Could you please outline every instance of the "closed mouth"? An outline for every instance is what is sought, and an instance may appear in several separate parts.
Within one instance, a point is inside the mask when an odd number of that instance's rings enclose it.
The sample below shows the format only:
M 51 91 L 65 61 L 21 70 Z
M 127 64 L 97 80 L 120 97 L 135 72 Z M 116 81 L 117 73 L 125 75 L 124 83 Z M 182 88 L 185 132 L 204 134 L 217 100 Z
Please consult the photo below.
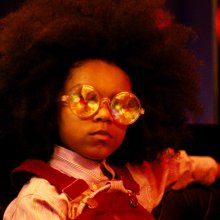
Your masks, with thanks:
M 100 135 L 107 136 L 112 138 L 112 136 L 108 131 L 104 130 L 100 130 L 90 133 L 92 135 Z

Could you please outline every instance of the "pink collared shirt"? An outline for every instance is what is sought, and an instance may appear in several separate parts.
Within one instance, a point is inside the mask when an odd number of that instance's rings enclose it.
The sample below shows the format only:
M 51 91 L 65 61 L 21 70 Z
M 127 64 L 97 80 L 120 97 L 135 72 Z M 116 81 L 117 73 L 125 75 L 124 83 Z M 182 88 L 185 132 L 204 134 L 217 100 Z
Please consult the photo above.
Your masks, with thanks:
M 217 164 L 215 160 L 210 157 L 204 157 L 188 156 L 185 151 L 181 151 L 177 156 L 173 156 L 173 152 L 169 149 L 156 161 L 151 163 L 145 162 L 141 165 L 136 166 L 129 164 L 126 164 L 134 179 L 140 186 L 140 193 L 137 197 L 140 204 L 150 212 L 159 204 L 164 193 L 168 189 L 180 189 L 185 187 L 192 182 L 199 182 L 203 184 L 210 184 L 216 179 L 217 169 Z M 24 185 L 19 194 L 9 205 L 6 210 L 4 215 L 3 220 L 43 220 L 47 219 L 54 220 L 67 220 L 69 201 L 66 195 L 62 193 L 60 194 L 57 192 L 55 187 L 46 180 L 38 177 L 33 177 L 28 183 Z M 114 181 L 114 170 L 103 161 L 102 163 L 111 174 L 112 178 L 110 179 L 104 175 L 100 167 L 100 163 L 89 160 L 69 150 L 56 145 L 53 157 L 50 161 L 51 166 L 70 176 L 77 178 L 83 179 L 88 183 L 90 187 L 97 190 L 107 184 L 114 190 L 124 191 L 125 189 L 121 181 Z

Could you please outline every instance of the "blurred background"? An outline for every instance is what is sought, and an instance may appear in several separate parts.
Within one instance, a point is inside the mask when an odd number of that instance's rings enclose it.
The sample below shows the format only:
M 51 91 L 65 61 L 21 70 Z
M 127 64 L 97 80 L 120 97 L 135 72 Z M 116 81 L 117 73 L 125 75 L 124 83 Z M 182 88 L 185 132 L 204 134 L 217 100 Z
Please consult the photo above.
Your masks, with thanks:
M 219 111 L 220 107 L 219 90 L 219 75 L 218 65 L 219 61 L 218 57 L 218 53 L 220 42 L 220 0 L 186 0 L 182 1 L 172 0 L 166 0 L 166 5 L 169 10 L 175 15 L 177 20 L 184 24 L 193 28 L 197 34 L 199 38 L 192 44 L 194 45 L 189 45 L 196 53 L 199 58 L 204 62 L 201 68 L 201 85 L 200 96 L 201 102 L 204 108 L 203 114 L 192 123 L 201 124 L 219 124 L 220 119 L 220 115 Z M 20 6 L 24 0 L 0 0 L 0 17 L 1 17 Z
M 192 133 L 192 139 L 189 143 L 185 143 L 186 148 L 190 154 L 201 155 L 210 155 L 220 161 L 220 88 L 220 44 L 220 0 L 186 0 L 182 1 L 174 0 L 166 0 L 166 6 L 175 16 L 177 21 L 193 28 L 199 38 L 191 45 L 188 45 L 203 62 L 200 72 L 201 72 L 201 79 L 200 100 L 203 106 L 204 111 L 201 116 L 191 123 L 189 123 L 189 127 Z M 20 6 L 24 0 L 0 0 L 0 18 Z
M 192 123 L 189 123 L 189 128 L 192 133 L 192 139 L 183 146 L 190 155 L 210 155 L 220 162 L 220 93 L 220 40 L 220 0 L 166 0 L 166 6 L 175 16 L 178 21 L 188 26 L 192 27 L 197 34 L 198 38 L 193 44 L 189 46 L 203 62 L 200 72 L 201 72 L 201 82 L 200 99 L 204 109 L 203 114 Z M 14 10 L 21 5 L 24 0 L 0 0 L 0 18 Z M 0 191 L 0 199 L 3 205 L 7 203 L 13 197 L 15 192 L 7 185 L 3 187 L 4 195 Z M 4 178 L 5 167 L 0 167 L 1 178 L 2 176 Z M 3 147 L 1 153 L 4 153 Z M 1 203 L 0 205 L 0 214 L 1 212 Z
M 183 23 L 193 28 L 197 34 L 198 38 L 196 42 L 192 45 L 190 45 L 197 55 L 203 62 L 201 69 L 201 86 L 200 97 L 202 105 L 203 105 L 204 111 L 201 117 L 197 119 L 196 123 L 209 124 L 214 124 L 219 123 L 219 102 L 220 104 L 219 95 L 219 82 L 218 59 L 218 52 L 219 42 L 217 38 L 216 23 L 217 13 L 218 9 L 220 13 L 220 0 L 187 0 L 181 1 L 171 0 L 167 0 L 167 6 L 175 15 L 178 20 Z M 220 15 L 218 22 L 220 26 Z
M 186 144 L 186 148 L 188 153 L 196 155 L 210 155 L 220 162 L 220 0 L 186 0 L 182 1 L 172 0 L 166 0 L 167 8 L 175 15 L 177 20 L 186 25 L 192 27 L 197 34 L 198 38 L 193 44 L 189 46 L 203 62 L 200 72 L 201 72 L 201 79 L 200 100 L 203 106 L 204 113 L 192 123 L 189 126 L 192 132 L 193 140 Z

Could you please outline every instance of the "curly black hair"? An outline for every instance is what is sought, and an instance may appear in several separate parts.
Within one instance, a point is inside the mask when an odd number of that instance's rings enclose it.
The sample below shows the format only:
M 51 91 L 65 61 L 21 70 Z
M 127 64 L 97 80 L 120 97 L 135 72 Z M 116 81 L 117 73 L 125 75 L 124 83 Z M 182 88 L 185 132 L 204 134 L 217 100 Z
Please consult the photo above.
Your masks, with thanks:
M 183 143 L 185 136 L 185 127 L 188 117 L 198 113 L 199 105 L 197 100 L 198 90 L 198 76 L 197 67 L 198 61 L 193 54 L 187 47 L 187 43 L 193 36 L 191 29 L 179 24 L 175 20 L 164 7 L 164 2 L 160 0 L 153 1 L 149 0 L 82 0 L 78 1 L 68 0 L 27 0 L 19 9 L 0 20 L 0 126 L 1 143 L 6 152 L 1 155 L 1 161 L 17 158 L 37 158 L 46 161 L 50 159 L 54 146 L 58 139 L 58 125 L 57 121 L 58 105 L 57 101 L 71 67 L 80 61 L 88 59 L 101 59 L 114 63 L 126 72 L 131 80 L 134 93 L 139 97 L 146 113 L 133 125 L 129 126 L 125 139 L 120 148 L 108 159 L 115 164 L 123 164 L 127 162 L 138 164 L 146 160 L 150 161 L 155 160 L 160 153 L 169 147 L 176 149 Z

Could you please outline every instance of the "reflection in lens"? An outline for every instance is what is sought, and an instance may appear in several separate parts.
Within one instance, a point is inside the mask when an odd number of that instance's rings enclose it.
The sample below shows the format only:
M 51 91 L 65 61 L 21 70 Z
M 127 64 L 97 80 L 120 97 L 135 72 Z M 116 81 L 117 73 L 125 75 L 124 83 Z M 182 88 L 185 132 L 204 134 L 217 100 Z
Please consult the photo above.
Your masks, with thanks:
M 99 98 L 98 94 L 94 89 L 93 87 L 86 85 L 79 85 L 75 87 L 72 90 L 70 102 L 71 102 L 71 109 L 75 115 L 76 113 L 76 115 L 81 118 L 85 118 L 89 117 L 96 112 L 99 106 Z
M 130 124 L 134 122 L 139 116 L 140 112 L 139 114 L 140 105 L 137 99 L 134 95 L 131 94 L 126 92 L 122 92 L 122 93 L 117 94 L 113 99 L 111 103 L 112 114 L 115 120 L 123 124 Z
M 82 119 L 89 118 L 97 112 L 102 101 L 108 104 L 110 103 L 109 108 L 113 117 L 115 121 L 122 124 L 127 125 L 134 123 L 138 118 L 140 114 L 144 114 L 144 110 L 141 106 L 139 99 L 133 94 L 128 92 L 121 92 L 115 95 L 110 102 L 109 98 L 104 98 L 100 99 L 100 97 L 98 93 L 92 86 L 88 85 L 83 85 L 79 84 L 72 88 L 71 92 L 69 96 L 69 102 L 71 110 L 75 115 Z

